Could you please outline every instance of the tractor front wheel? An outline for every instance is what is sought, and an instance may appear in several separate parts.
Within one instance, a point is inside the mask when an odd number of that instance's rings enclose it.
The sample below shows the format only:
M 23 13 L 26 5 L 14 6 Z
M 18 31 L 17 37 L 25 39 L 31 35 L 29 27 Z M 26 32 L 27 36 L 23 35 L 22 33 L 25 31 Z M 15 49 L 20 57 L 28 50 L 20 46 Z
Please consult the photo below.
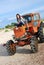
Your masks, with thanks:
M 7 41 L 6 46 L 7 51 L 9 55 L 14 55 L 16 51 L 16 47 L 13 41 L 12 40 L 8 40 L 10 41 Z
M 38 51 L 38 42 L 36 41 L 38 41 L 36 37 L 32 37 L 31 40 L 30 47 L 31 45 L 31 51 L 34 53 Z

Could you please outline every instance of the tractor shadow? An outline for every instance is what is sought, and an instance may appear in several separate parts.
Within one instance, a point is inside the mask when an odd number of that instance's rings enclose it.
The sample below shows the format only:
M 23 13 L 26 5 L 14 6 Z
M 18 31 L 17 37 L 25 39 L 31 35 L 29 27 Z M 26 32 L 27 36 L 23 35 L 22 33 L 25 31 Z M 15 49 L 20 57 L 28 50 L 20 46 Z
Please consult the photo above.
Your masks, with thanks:
M 23 54 L 33 54 L 31 50 L 30 49 L 26 49 L 22 48 L 23 49 L 17 49 L 16 53 Z
M 7 49 L 6 51 L 6 46 L 3 46 L 3 44 L 0 44 L 0 56 L 8 56 Z
M 33 54 L 31 50 L 31 49 L 28 48 L 27 50 L 25 47 L 16 47 L 16 51 L 15 55 L 16 53 L 21 54 Z M 5 45 L 4 47 L 3 44 L 0 44 L 0 56 L 9 56 Z M 41 42 L 40 44 L 42 44 Z
M 16 51 L 15 55 L 16 53 L 21 54 L 32 54 L 31 50 L 30 49 L 26 49 L 23 47 L 20 48 L 19 46 L 17 49 L 16 47 Z M 0 44 L 0 56 L 9 56 L 5 45 L 4 47 L 3 44 Z

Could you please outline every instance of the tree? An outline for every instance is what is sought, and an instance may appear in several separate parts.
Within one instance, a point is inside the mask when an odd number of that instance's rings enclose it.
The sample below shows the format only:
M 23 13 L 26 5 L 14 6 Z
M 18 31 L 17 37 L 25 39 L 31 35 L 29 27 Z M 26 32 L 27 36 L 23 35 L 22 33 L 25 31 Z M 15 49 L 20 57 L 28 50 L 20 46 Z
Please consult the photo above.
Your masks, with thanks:
M 7 25 L 7 26 L 4 27 L 6 28 L 11 28 L 11 25 Z

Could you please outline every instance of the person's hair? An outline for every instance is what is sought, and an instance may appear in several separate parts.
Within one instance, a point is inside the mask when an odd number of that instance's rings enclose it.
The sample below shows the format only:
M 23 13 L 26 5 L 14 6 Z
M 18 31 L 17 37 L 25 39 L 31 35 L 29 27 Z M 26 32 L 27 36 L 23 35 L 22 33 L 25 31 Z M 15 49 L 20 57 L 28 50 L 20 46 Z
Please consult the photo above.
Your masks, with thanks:
M 16 14 L 17 22 L 18 20 L 18 19 L 21 19 L 21 16 L 19 15 L 20 14 Z M 17 15 L 18 15 L 20 17 L 18 18 Z

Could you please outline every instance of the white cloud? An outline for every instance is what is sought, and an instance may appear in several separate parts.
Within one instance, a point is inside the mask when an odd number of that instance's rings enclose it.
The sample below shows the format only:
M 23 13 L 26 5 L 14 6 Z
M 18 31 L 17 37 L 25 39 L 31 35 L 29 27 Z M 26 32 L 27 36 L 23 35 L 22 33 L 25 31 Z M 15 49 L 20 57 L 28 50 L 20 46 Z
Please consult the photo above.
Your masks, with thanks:
M 8 20 L 12 20 L 16 18 L 15 17 L 12 17 L 8 18 Z
M 44 10 L 44 6 L 42 6 L 37 8 L 36 8 L 26 11 L 25 12 L 26 13 L 34 12 L 38 12 Z M 24 15 L 24 11 L 23 13 Z
M 2 21 L 3 20 L 0 20 L 0 24 Z
M 40 7 L 39 7 L 35 9 L 30 10 L 30 12 L 33 11 L 31 12 L 38 11 L 44 10 L 44 6 Z

